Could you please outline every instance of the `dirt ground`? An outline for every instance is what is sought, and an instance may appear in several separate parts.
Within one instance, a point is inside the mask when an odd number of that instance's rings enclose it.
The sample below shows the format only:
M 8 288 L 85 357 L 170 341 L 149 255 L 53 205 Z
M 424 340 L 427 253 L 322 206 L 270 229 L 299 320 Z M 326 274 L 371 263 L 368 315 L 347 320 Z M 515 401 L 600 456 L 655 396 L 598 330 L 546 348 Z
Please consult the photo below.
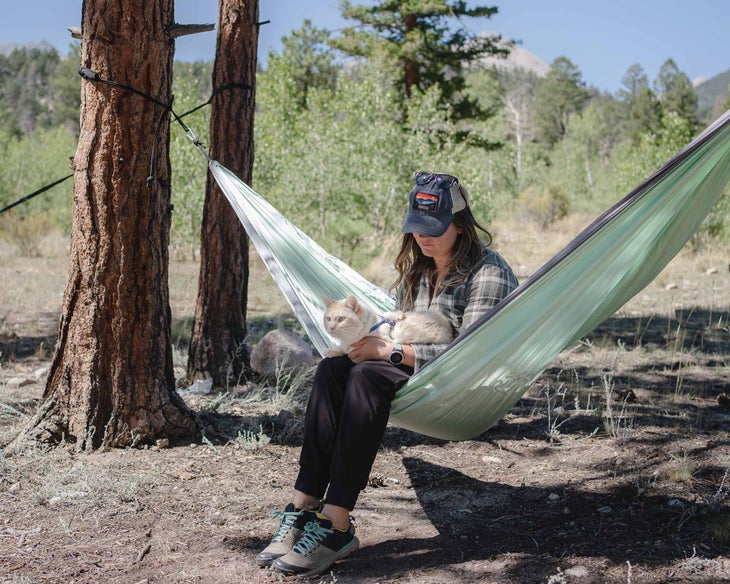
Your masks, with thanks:
M 335 583 L 710 583 L 730 580 L 730 277 L 727 250 L 694 255 L 684 251 L 648 288 L 585 339 L 564 351 L 503 420 L 475 440 L 447 443 L 390 426 L 370 479 L 354 513 L 361 548 L 312 582 Z M 185 445 L 76 454 L 69 448 L 33 449 L 20 456 L 0 456 L 0 583 L 275 583 L 283 578 L 255 566 L 254 558 L 276 528 L 271 512 L 287 503 L 296 470 L 306 379 L 249 382 L 222 394 L 200 395 L 182 390 L 186 401 L 198 414 L 205 438 Z M 50 361 L 64 281 L 64 256 L 24 259 L 0 253 L 0 407 L 0 449 L 13 438 L 37 407 Z M 173 307 L 180 325 L 195 293 L 195 266 L 180 264 L 173 267 Z M 258 292 L 252 294 L 251 318 L 262 326 L 287 320 L 255 305 Z M 506 228 L 501 238 L 518 258 L 531 243 L 512 240 Z M 533 254 L 517 268 L 524 277 L 546 260 Z M 176 351 L 176 366 L 184 367 L 184 351 Z

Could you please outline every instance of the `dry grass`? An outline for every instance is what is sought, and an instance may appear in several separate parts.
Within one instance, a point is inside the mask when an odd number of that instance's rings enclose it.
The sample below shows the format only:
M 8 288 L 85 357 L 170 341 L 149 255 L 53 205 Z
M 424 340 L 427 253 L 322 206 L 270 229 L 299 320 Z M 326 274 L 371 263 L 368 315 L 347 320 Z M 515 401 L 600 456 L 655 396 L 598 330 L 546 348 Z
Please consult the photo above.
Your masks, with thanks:
M 445 443 L 390 427 L 368 488 L 357 509 L 362 549 L 326 578 L 339 584 L 373 582 L 432 583 L 587 581 L 604 583 L 689 581 L 722 582 L 730 568 L 727 441 L 730 413 L 715 401 L 730 375 L 730 279 L 727 247 L 695 255 L 683 251 L 653 283 L 580 343 L 565 350 L 503 421 L 483 436 L 463 443 Z M 266 384 L 246 384 L 212 396 L 184 396 L 198 414 L 206 438 L 186 446 L 78 454 L 64 448 L 27 450 L 24 455 L 6 459 L 1 449 L 35 410 L 49 356 L 47 349 L 17 360 L 0 355 L 0 569 L 0 582 L 208 582 L 238 581 L 271 584 L 280 580 L 255 566 L 252 557 L 271 533 L 270 511 L 287 495 L 294 473 L 308 378 L 283 372 Z M 55 333 L 65 281 L 66 253 L 62 238 L 44 239 L 42 258 L 22 258 L 0 242 L 0 341 L 9 342 L 19 336 L 43 339 Z M 546 232 L 519 221 L 502 221 L 493 227 L 498 247 L 524 279 L 562 248 L 587 221 L 567 218 Z M 252 255 L 249 306 L 251 340 L 279 323 L 293 326 L 290 311 L 259 259 Z M 170 300 L 177 337 L 183 341 L 194 313 L 198 264 L 175 261 L 170 267 Z M 364 271 L 389 283 L 387 252 Z M 174 349 L 175 371 L 185 374 L 185 346 Z
M 730 247 L 715 247 L 696 254 L 684 249 L 644 292 L 640 293 L 620 311 L 625 315 L 670 314 L 679 308 L 701 305 L 717 316 L 709 324 L 723 325 L 722 318 L 730 306 L 728 262 Z M 0 289 L 0 319 L 7 312 L 40 312 L 60 310 L 67 266 L 68 241 L 56 233 L 47 236 L 38 244 L 42 256 L 35 258 L 21 257 L 15 247 L 0 240 L 0 277 L 5 284 Z M 490 227 L 495 239 L 495 247 L 511 262 L 521 279 L 525 279 L 570 242 L 593 218 L 583 215 L 572 215 L 557 222 L 547 230 L 542 230 L 535 223 L 514 219 L 501 219 Z M 276 316 L 290 311 L 288 305 L 271 278 L 264 265 L 252 248 L 250 267 L 251 271 L 248 308 L 252 318 Z M 170 263 L 170 304 L 175 319 L 192 318 L 197 294 L 198 266 L 196 262 L 185 261 Z M 383 243 L 381 254 L 362 270 L 365 276 L 382 286 L 389 286 L 395 275 L 391 263 L 397 249 L 397 240 Z M 699 288 L 696 282 L 681 277 L 686 273 L 706 275 L 705 281 Z M 651 289 L 663 289 L 670 294 L 662 294 L 657 305 Z
M 716 541 L 722 545 L 730 547 L 730 512 L 723 512 L 711 517 L 706 520 L 706 524 L 708 529 Z

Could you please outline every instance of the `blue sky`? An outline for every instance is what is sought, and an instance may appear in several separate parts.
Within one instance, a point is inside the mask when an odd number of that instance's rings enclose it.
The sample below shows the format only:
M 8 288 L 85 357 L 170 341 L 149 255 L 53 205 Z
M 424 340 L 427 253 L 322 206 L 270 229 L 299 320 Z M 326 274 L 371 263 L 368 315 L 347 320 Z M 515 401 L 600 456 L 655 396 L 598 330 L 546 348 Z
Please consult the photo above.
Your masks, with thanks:
M 614 0 L 601 2 L 594 0 L 500 0 L 468 3 L 472 6 L 480 4 L 499 7 L 499 13 L 490 20 L 469 23 L 473 31 L 489 30 L 520 41 L 523 47 L 549 63 L 559 56 L 566 56 L 579 67 L 587 84 L 612 92 L 621 88 L 621 79 L 632 64 L 640 63 L 652 82 L 665 59 L 672 58 L 691 79 L 715 75 L 730 69 L 730 44 L 727 40 L 727 28 L 730 21 L 730 3 L 726 0 Z M 80 23 L 81 0 L 2 0 L 4 16 L 0 20 L 0 45 L 46 40 L 64 53 L 71 41 L 66 28 Z M 307 17 L 318 27 L 335 30 L 342 25 L 337 0 L 260 0 L 260 18 L 272 21 L 261 29 L 259 52 L 261 61 L 270 50 L 279 50 L 281 37 L 300 27 Z M 176 20 L 180 23 L 216 23 L 218 0 L 176 0 Z M 214 56 L 215 32 L 179 38 L 175 57 L 184 60 L 211 60 Z

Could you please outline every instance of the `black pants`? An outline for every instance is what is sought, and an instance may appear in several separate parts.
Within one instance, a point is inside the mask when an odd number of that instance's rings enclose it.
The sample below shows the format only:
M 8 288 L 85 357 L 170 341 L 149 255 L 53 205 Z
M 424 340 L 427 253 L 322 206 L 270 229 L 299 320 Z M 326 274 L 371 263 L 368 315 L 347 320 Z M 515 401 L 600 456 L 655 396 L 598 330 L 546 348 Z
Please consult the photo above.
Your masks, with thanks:
M 294 488 L 321 500 L 326 495 L 326 502 L 352 510 L 362 489 L 367 485 L 368 478 L 387 425 L 391 404 L 396 392 L 414 372 L 410 367 L 396 366 L 384 361 L 365 361 L 356 365 L 345 356 L 322 359 L 316 371 L 305 417 L 303 444 L 300 457 L 300 469 Z

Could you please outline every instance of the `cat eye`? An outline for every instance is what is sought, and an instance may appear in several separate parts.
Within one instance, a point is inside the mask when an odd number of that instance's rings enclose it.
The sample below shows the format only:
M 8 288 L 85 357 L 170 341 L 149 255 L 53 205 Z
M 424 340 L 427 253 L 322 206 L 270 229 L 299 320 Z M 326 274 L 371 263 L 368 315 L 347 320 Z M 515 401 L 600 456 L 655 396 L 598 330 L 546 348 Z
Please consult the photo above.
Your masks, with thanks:
M 458 179 L 452 175 L 435 173 L 424 171 L 419 171 L 414 174 L 414 180 L 416 185 L 421 186 L 425 185 L 435 180 L 436 184 L 439 188 L 448 189 L 452 187 L 456 183 L 458 183 Z

